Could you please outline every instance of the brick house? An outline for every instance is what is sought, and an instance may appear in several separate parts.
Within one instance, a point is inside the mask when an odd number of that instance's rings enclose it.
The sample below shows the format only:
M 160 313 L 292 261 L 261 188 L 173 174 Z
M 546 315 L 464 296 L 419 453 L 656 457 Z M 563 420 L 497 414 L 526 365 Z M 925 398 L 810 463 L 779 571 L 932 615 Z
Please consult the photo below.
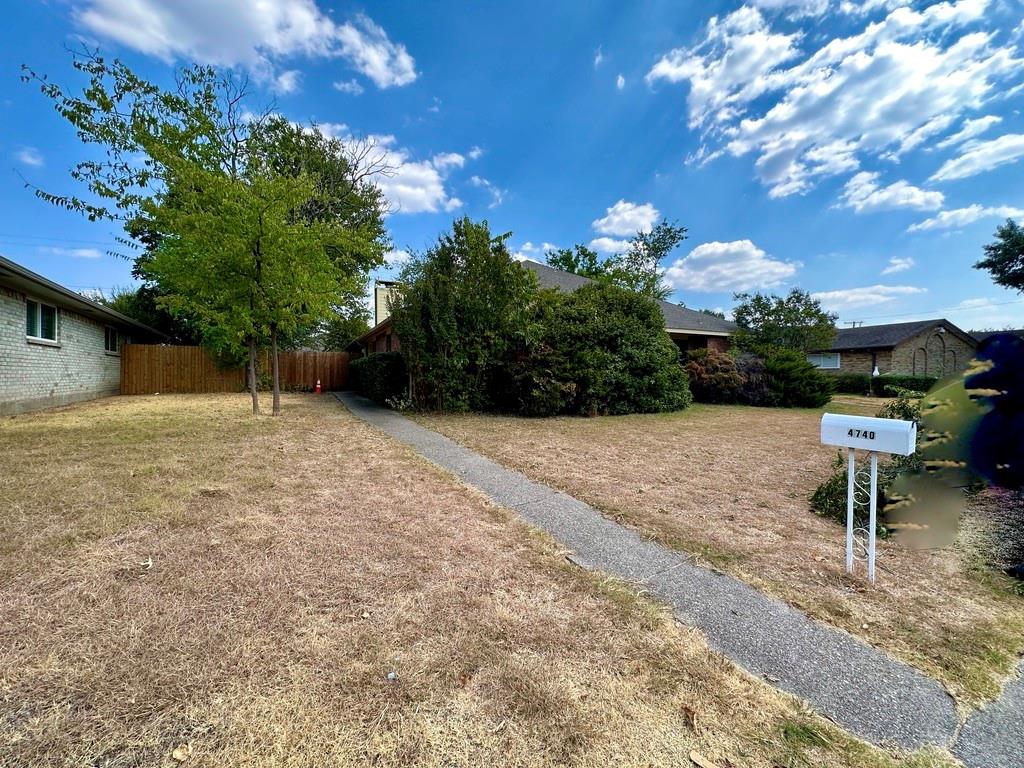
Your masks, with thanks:
M 942 377 L 956 373 L 964 369 L 973 356 L 977 343 L 973 337 L 945 319 L 932 320 L 838 329 L 831 348 L 811 353 L 807 358 L 823 372 L 841 374 L 852 373 L 871 374 L 877 369 L 879 374 L 893 374 Z
M 734 323 L 708 314 L 683 307 L 667 301 L 658 301 L 665 323 L 665 330 L 682 352 L 700 348 L 709 348 L 724 351 L 728 349 L 730 337 L 737 327 Z M 393 331 L 387 303 L 387 295 L 394 283 L 377 282 L 374 293 L 375 324 L 372 329 L 348 346 L 348 351 L 369 353 L 395 351 L 399 349 L 399 339 Z M 571 291 L 593 281 L 588 278 L 525 259 L 520 265 L 534 273 L 541 288 Z
M 0 256 L 0 415 L 10 415 L 46 407 L 57 406 L 118 393 L 120 388 L 120 349 L 128 341 L 159 341 L 161 335 L 152 329 L 59 285 Z

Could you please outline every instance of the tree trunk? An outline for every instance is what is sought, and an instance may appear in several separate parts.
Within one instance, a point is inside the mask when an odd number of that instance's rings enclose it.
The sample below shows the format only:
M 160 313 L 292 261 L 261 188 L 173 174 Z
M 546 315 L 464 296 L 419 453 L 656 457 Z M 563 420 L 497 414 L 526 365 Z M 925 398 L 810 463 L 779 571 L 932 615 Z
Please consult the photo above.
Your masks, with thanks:
M 279 359 L 277 339 L 277 327 L 276 323 L 272 323 L 270 327 L 272 366 L 272 389 L 273 395 L 272 416 L 279 416 L 281 411 L 280 400 L 280 390 Z
M 257 347 L 255 337 L 251 336 L 249 339 L 249 363 L 248 367 L 249 377 L 249 388 L 252 400 L 253 415 L 260 415 L 258 392 L 257 369 Z

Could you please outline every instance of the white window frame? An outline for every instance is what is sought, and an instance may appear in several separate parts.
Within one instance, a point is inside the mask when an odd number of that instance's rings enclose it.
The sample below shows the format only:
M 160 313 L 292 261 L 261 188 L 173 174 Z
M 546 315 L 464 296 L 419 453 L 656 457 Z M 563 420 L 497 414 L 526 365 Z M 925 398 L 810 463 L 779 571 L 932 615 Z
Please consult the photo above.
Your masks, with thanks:
M 116 328 L 112 326 L 105 326 L 104 337 L 104 350 L 107 355 L 119 355 L 121 346 L 118 332 Z M 114 349 L 110 349 L 108 345 L 109 333 L 113 333 L 114 343 Z
M 28 333 L 28 328 L 26 324 L 26 340 L 31 343 L 36 343 L 46 345 L 59 345 L 60 331 L 60 317 L 59 308 L 54 305 L 31 298 L 26 298 L 26 321 L 28 314 L 28 303 L 32 303 L 36 305 L 36 316 L 35 323 L 38 333 L 42 333 L 42 311 L 43 307 L 48 307 L 54 310 L 54 338 L 50 338 L 39 335 L 32 335 Z
M 823 352 L 819 353 L 812 353 L 807 355 L 808 361 L 818 369 L 827 370 L 837 370 L 841 368 L 841 353 L 837 352 Z M 835 365 L 826 365 L 825 361 L 827 357 L 830 361 L 834 355 Z

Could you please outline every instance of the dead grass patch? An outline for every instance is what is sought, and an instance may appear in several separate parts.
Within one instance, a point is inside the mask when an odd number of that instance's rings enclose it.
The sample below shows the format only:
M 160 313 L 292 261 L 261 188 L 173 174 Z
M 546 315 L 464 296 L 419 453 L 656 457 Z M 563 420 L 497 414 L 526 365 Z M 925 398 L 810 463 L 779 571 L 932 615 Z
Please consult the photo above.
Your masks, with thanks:
M 725 766 L 950 766 L 947 753 L 892 755 L 866 746 L 710 651 L 698 633 L 671 622 L 663 610 L 620 584 L 574 568 L 552 542 L 352 417 L 328 397 L 285 395 L 285 416 L 252 420 L 244 395 L 119 398 L 0 422 L 0 497 L 3 501 L 0 595 L 0 765 L 407 766 L 681 765 L 692 748 Z M 827 742 L 793 742 L 793 727 L 825 733 Z
M 912 551 L 892 542 L 880 543 L 878 584 L 872 589 L 863 578 L 850 578 L 843 571 L 843 529 L 809 511 L 808 496 L 828 474 L 835 451 L 819 445 L 818 411 L 699 405 L 677 414 L 595 418 L 525 419 L 469 415 L 423 416 L 422 422 L 510 467 L 572 494 L 666 544 L 687 551 L 699 561 L 732 574 L 882 648 L 942 681 L 966 708 L 997 694 L 1024 645 L 1024 601 L 1001 575 L 980 569 L 961 545 L 946 551 Z M 864 414 L 877 412 L 878 400 L 845 396 L 828 409 Z

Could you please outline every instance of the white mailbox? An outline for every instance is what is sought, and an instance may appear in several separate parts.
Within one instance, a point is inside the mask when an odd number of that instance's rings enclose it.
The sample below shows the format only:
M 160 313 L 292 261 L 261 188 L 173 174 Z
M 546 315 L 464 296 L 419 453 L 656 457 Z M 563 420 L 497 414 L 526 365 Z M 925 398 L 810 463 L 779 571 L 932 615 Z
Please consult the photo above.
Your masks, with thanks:
M 915 451 L 917 428 L 916 422 L 902 420 L 832 414 L 825 413 L 821 419 L 821 443 L 828 445 L 901 455 L 910 455 Z
M 868 578 L 874 584 L 876 567 L 877 489 L 878 452 L 910 456 L 916 449 L 917 424 L 912 421 L 831 414 L 825 413 L 822 418 L 820 431 L 822 444 L 847 448 L 847 520 L 846 543 L 846 572 L 853 573 L 854 561 L 855 506 L 868 507 L 867 552 Z M 866 451 L 869 456 L 869 468 L 866 479 L 856 466 L 856 450 Z

